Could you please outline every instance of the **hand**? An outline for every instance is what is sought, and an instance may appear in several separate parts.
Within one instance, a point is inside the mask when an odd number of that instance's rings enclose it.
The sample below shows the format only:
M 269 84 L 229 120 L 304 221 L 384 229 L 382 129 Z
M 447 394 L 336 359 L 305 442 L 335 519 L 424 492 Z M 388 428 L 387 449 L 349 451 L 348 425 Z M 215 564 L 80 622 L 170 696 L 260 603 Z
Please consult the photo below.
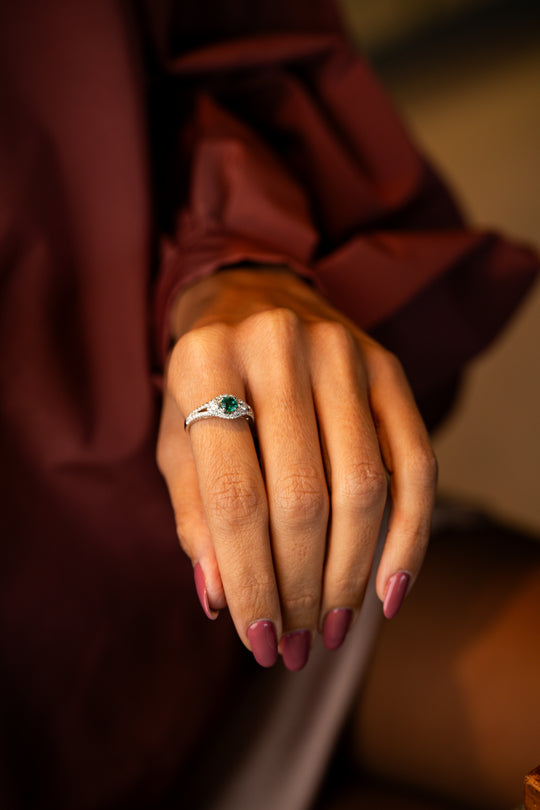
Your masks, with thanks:
M 436 480 L 436 464 L 428 436 L 398 360 L 334 309 L 311 287 L 285 269 L 230 269 L 194 284 L 178 297 L 171 320 L 174 344 L 166 372 L 166 387 L 157 453 L 158 463 L 169 489 L 181 546 L 194 564 L 198 594 L 210 618 L 227 605 L 240 638 L 264 667 L 275 663 L 279 649 L 288 668 L 299 669 L 306 663 L 314 633 L 321 631 L 327 648 L 335 648 L 342 642 L 352 617 L 359 611 L 370 572 L 390 481 L 391 503 L 390 526 L 375 583 L 387 617 L 394 615 L 419 571 L 428 541 Z M 254 409 L 258 449 L 246 420 L 199 420 L 185 433 L 183 420 L 192 410 L 220 393 L 229 393 L 248 402 Z

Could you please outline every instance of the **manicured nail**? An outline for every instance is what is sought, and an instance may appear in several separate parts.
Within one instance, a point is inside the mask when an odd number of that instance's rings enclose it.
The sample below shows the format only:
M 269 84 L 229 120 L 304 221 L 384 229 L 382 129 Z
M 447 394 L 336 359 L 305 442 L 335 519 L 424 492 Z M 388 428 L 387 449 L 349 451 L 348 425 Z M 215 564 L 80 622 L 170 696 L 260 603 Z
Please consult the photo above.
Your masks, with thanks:
M 200 603 L 207 617 L 211 620 L 216 620 L 220 612 L 211 609 L 209 603 L 205 577 L 200 563 L 196 563 L 194 567 L 194 575 L 196 590 Z
M 328 650 L 336 650 L 343 644 L 351 623 L 352 617 L 352 610 L 344 608 L 338 608 L 328 612 L 324 620 L 323 629 L 323 643 Z
M 252 652 L 257 662 L 264 667 L 271 667 L 276 663 L 278 656 L 277 634 L 273 622 L 265 620 L 253 622 L 249 627 L 247 633 Z
M 306 664 L 309 656 L 311 643 L 311 634 L 309 630 L 301 630 L 288 633 L 282 637 L 280 645 L 283 662 L 287 669 L 291 671 L 300 671 Z
M 397 614 L 401 607 L 406 594 L 410 579 L 410 575 L 405 572 L 399 572 L 390 577 L 383 605 L 383 613 L 386 618 L 391 619 Z

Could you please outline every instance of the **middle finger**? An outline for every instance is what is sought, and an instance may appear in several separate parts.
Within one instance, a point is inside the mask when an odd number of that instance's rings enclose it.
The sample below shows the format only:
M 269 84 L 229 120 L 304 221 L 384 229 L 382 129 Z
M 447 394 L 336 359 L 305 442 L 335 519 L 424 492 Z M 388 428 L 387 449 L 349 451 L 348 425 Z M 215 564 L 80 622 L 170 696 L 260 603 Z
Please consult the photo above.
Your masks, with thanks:
M 268 331 L 268 344 L 279 349 L 268 353 L 264 368 L 246 358 L 246 369 L 252 398 L 256 406 L 257 424 L 261 462 L 266 485 L 272 551 L 281 604 L 283 631 L 280 648 L 285 665 L 292 670 L 301 669 L 307 661 L 313 635 L 317 630 L 319 615 L 329 507 L 329 502 L 313 400 L 307 353 L 302 327 L 292 313 L 277 311 L 263 318 L 262 331 Z

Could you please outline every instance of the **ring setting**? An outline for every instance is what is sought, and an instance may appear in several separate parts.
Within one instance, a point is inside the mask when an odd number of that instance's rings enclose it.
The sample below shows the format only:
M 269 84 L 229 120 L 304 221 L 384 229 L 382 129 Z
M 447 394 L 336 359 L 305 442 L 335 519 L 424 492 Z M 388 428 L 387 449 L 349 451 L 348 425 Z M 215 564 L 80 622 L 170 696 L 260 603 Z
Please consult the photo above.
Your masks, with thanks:
M 229 394 L 220 394 L 192 411 L 187 416 L 184 423 L 184 428 L 187 432 L 190 426 L 197 421 L 210 418 L 233 419 L 243 418 L 252 424 L 254 421 L 254 414 L 252 409 L 247 403 L 233 395 Z

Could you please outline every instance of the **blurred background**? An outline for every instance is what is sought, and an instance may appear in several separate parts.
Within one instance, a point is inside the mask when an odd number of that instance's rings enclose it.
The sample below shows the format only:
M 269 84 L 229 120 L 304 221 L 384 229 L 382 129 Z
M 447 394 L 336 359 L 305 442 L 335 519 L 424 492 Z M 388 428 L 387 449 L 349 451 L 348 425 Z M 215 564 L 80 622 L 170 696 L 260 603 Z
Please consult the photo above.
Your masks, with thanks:
M 472 223 L 497 229 L 540 250 L 540 3 L 509 0 L 339 0 L 354 40 L 368 57 L 404 117 L 416 141 L 431 158 L 454 189 Z M 540 284 L 495 344 L 470 367 L 457 409 L 434 439 L 440 466 L 440 494 L 484 509 L 510 523 L 540 535 Z

